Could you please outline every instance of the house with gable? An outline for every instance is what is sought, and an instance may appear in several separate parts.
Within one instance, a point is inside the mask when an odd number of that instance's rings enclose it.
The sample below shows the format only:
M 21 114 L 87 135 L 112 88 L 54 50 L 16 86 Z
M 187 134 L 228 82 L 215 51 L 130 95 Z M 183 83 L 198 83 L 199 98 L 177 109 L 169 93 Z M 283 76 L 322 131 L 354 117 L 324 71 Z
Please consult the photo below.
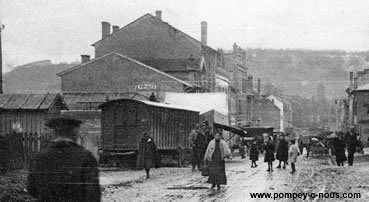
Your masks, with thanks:
M 216 68 L 223 69 L 225 73 L 222 77 L 228 77 L 225 69 L 224 58 L 220 52 L 212 48 L 207 45 L 207 22 L 201 22 L 201 41 L 199 41 L 162 20 L 162 11 L 156 11 L 156 17 L 150 14 L 146 14 L 127 25 L 119 29 L 119 26 L 113 26 L 113 32 L 111 33 L 111 25 L 107 22 L 102 22 L 102 38 L 92 45 L 95 49 L 95 56 L 96 58 L 111 52 L 115 52 L 134 59 L 187 82 L 203 87 L 203 92 L 212 92 L 216 91 Z
M 281 132 L 285 132 L 285 129 L 288 128 L 292 127 L 292 113 L 293 115 L 292 107 L 291 103 L 285 99 L 281 97 L 273 95 L 271 95 L 266 98 L 274 103 L 276 107 L 278 107 L 280 111 L 279 122 L 279 131 Z

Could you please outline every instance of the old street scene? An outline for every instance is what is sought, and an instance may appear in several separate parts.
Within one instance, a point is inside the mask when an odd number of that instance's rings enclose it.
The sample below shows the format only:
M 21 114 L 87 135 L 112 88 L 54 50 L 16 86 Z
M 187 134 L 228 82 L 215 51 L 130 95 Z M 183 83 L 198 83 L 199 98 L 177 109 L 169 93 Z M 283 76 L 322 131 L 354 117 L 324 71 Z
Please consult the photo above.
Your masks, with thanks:
M 313 0 L 294 1 L 290 0 L 235 0 L 145 1 L 55 1 L 20 1 L 0 0 L 1 13 L 0 26 L 0 201 L 279 201 L 369 201 L 369 53 L 368 2 L 336 0 L 321 1 Z

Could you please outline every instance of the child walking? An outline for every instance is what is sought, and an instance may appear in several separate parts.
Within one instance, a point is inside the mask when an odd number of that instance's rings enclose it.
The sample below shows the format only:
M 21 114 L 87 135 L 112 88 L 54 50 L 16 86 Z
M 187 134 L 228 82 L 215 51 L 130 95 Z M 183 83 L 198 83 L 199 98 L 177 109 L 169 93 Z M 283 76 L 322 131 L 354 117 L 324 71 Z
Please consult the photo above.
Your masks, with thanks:
M 250 152 L 249 160 L 250 159 L 252 161 L 251 168 L 257 167 L 256 161 L 258 161 L 259 151 L 257 144 L 256 140 L 255 142 L 254 140 L 251 145 Z

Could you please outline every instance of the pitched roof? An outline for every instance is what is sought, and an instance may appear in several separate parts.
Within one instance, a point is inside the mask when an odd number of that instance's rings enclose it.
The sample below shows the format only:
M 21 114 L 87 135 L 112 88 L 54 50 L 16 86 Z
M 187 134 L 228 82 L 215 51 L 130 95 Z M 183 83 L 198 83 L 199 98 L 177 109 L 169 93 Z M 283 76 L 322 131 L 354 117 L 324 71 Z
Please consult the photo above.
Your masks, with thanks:
M 174 109 L 185 110 L 190 111 L 199 112 L 199 110 L 194 108 L 188 107 L 184 105 L 183 106 L 177 105 L 168 104 L 164 103 L 153 102 L 145 100 L 134 100 L 134 101 L 146 104 L 147 105 L 156 107 L 160 107 Z M 99 108 L 103 108 L 111 103 L 123 101 L 128 100 L 132 101 L 132 99 L 116 99 L 118 100 L 114 100 L 107 102 L 106 102 L 100 105 Z
M 115 55 L 130 61 L 135 63 L 141 66 L 146 68 L 163 75 L 187 86 L 192 87 L 199 87 L 179 79 L 173 76 L 159 70 L 134 59 L 128 57 L 122 54 L 114 52 L 110 52 L 110 53 L 104 55 L 89 61 L 85 63 L 80 64 L 76 66 L 61 72 L 56 75 L 61 76 L 74 70 L 87 65 L 91 63 L 101 59 L 110 55 Z
M 63 95 L 64 99 L 68 106 L 69 110 L 90 110 L 97 109 L 100 104 L 104 103 L 108 100 L 126 99 L 147 100 L 150 98 L 146 96 L 137 92 L 132 92 L 110 93 L 82 93 L 75 92 L 77 93 L 64 93 Z
M 170 28 L 175 30 L 177 34 L 179 34 L 185 38 L 194 45 L 199 48 L 204 47 L 212 51 L 217 52 L 216 50 L 196 39 L 178 29 L 169 24 L 170 23 L 165 22 L 158 18 L 148 13 L 140 17 L 134 21 L 121 28 L 117 31 L 112 33 L 106 37 L 95 42 L 95 43 L 91 45 L 94 46 L 98 43 L 108 38 L 109 38 L 117 33 L 125 30 L 135 24 L 138 23 L 143 20 L 148 19 L 152 19 L 156 21 L 156 22 L 160 22 L 164 24 Z
M 31 110 L 47 110 L 51 108 L 56 101 L 58 99 L 62 99 L 61 100 L 63 104 L 62 108 L 67 109 L 67 106 L 64 101 L 62 97 L 58 94 L 0 94 L 0 109 L 12 110 L 16 109 Z

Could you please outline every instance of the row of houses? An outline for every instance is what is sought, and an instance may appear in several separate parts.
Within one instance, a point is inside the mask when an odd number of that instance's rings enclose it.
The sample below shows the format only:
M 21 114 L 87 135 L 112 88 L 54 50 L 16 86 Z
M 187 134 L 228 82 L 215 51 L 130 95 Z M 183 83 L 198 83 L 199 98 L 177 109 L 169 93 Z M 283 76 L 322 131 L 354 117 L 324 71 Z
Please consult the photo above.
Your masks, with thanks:
M 349 73 L 350 82 L 349 86 L 346 90 L 347 98 L 336 101 L 337 107 L 337 124 L 342 131 L 347 131 L 350 127 L 354 127 L 359 134 L 365 145 L 369 137 L 369 69 L 365 69 L 363 70 Z

